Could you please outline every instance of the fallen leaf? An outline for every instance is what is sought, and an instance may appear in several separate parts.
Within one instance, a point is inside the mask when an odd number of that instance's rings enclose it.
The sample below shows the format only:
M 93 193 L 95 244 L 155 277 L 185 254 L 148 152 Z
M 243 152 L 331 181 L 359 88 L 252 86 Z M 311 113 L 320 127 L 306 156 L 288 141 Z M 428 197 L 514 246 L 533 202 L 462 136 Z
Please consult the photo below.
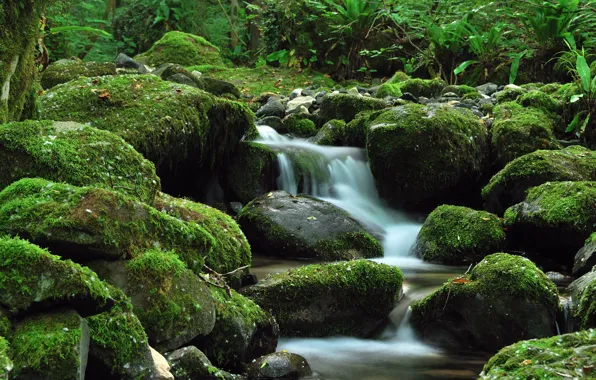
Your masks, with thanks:
M 532 364 L 532 360 L 527 359 L 523 361 L 520 364 L 520 365 L 525 366 Z
M 98 96 L 100 99 L 105 100 L 110 98 L 111 96 L 111 95 L 107 90 L 103 90 Z
M 482 218 L 482 220 L 487 221 L 491 220 L 488 218 L 484 218 L 486 217 Z
M 466 284 L 471 282 L 473 281 L 463 278 L 457 278 L 453 280 L 452 279 L 452 283 L 457 284 Z

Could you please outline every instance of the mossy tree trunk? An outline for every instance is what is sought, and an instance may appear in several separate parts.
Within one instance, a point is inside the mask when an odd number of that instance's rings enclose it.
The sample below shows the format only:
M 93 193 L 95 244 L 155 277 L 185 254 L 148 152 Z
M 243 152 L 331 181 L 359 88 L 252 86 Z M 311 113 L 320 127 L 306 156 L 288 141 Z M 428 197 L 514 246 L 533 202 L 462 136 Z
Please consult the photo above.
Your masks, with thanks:
M 40 33 L 39 23 L 45 5 L 53 0 L 1 0 L 0 6 L 0 123 L 16 120 L 20 120 L 31 116 L 34 102 L 37 73 L 35 66 L 36 47 Z

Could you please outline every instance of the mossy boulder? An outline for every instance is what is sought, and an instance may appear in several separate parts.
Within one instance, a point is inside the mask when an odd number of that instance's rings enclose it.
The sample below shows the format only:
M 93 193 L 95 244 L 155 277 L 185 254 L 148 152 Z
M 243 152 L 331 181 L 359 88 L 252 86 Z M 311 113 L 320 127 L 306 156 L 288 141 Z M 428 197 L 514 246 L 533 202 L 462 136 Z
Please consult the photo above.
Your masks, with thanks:
M 167 33 L 151 47 L 148 51 L 137 56 L 134 58 L 139 62 L 153 66 L 157 66 L 166 63 L 172 63 L 184 66 L 207 65 L 212 65 L 214 66 L 223 65 L 219 49 L 202 37 L 187 33 L 176 31 L 172 31 Z
M 525 340 L 506 347 L 501 350 L 489 360 L 480 376 L 484 380 L 501 378 L 522 379 L 545 379 L 593 377 L 593 364 L 596 360 L 594 349 L 596 342 L 596 329 L 583 331 L 541 339 Z
M 37 177 L 59 182 L 64 182 L 77 186 L 96 186 L 118 191 L 148 203 L 152 203 L 156 192 L 160 190 L 160 180 L 156 174 L 154 165 L 118 136 L 109 132 L 73 122 L 27 121 L 0 125 L 0 165 L 3 169 L 0 173 L 0 190 L 20 179 Z
M 393 97 L 398 98 L 402 96 L 403 94 L 400 88 L 399 84 L 388 83 L 384 83 L 379 87 L 375 93 L 375 97 L 378 98 Z
M 509 208 L 505 213 L 505 223 L 510 233 L 515 248 L 528 250 L 538 253 L 543 257 L 551 258 L 561 265 L 571 269 L 575 255 L 593 231 L 596 224 L 596 208 L 594 202 L 596 198 L 596 182 L 549 182 L 529 190 L 526 198 L 523 202 Z
M 494 123 L 491 130 L 491 145 L 493 153 L 493 162 L 494 166 L 500 169 L 513 160 L 526 154 L 539 150 L 549 150 L 560 149 L 561 147 L 553 132 L 555 125 L 550 116 L 546 113 L 535 108 L 524 107 L 516 103 L 503 103 L 494 108 Z
M 419 233 L 415 244 L 412 250 L 415 255 L 429 262 L 452 265 L 457 265 L 476 262 L 489 254 L 502 251 L 506 246 L 506 235 L 503 229 L 503 223 L 497 216 L 483 211 L 477 211 L 466 207 L 441 205 L 428 216 Z
M 11 338 L 11 357 L 13 361 L 14 367 L 11 373 L 11 379 L 30 379 L 37 378 L 73 380 L 83 380 L 85 376 L 89 349 L 90 337 L 87 322 L 78 315 L 74 310 L 65 309 L 53 311 L 24 318 L 15 325 Z
M 469 111 L 445 106 L 423 106 L 416 103 L 397 107 L 383 113 L 368 125 L 367 151 L 372 171 L 381 195 L 394 205 L 410 207 L 423 205 L 433 207 L 438 204 L 453 200 L 453 193 L 466 194 L 476 187 L 486 165 L 488 153 L 487 144 L 487 130 L 480 120 Z
M 579 301 L 576 308 L 573 310 L 574 318 L 576 319 L 580 329 L 596 329 L 596 279 L 594 279 L 584 286 L 579 296 Z
M 111 288 L 101 281 L 94 272 L 70 261 L 64 261 L 45 250 L 24 240 L 5 237 L 0 239 L 0 306 L 5 309 L 11 315 L 21 314 L 37 305 L 65 305 L 71 303 L 87 313 L 100 311 L 111 306 L 124 295 L 120 292 Z
M 287 133 L 297 137 L 302 137 L 304 138 L 311 137 L 317 134 L 317 128 L 314 122 L 310 118 L 312 117 L 307 114 L 291 114 L 283 119 L 284 128 Z
M 528 189 L 550 181 L 596 181 L 596 153 L 580 146 L 572 146 L 561 150 L 541 150 L 524 155 L 510 162 L 500 171 L 492 177 L 490 181 L 482 190 L 482 194 L 487 210 L 501 215 L 507 208 L 524 200 Z
M 213 331 L 205 338 L 200 340 L 197 346 L 204 352 L 214 365 L 220 368 L 236 371 L 240 370 L 243 363 L 249 363 L 260 356 L 275 352 L 279 336 L 279 328 L 274 318 L 251 300 L 232 290 L 227 290 L 211 286 L 210 289 L 215 303 L 216 321 Z
M 117 75 L 115 63 L 83 62 L 75 60 L 70 60 L 64 59 L 51 64 L 43 73 L 41 77 L 41 85 L 43 89 L 48 89 L 60 84 L 65 83 L 83 76 L 88 77 L 96 77 L 108 75 Z
M 429 98 L 439 96 L 446 85 L 446 82 L 439 78 L 433 79 L 425 79 L 415 78 L 405 80 L 399 83 L 399 88 L 402 93 L 409 93 L 417 97 L 421 97 L 421 96 Z
M 466 95 L 480 95 L 480 92 L 475 88 L 470 86 L 464 85 L 451 85 L 444 87 L 442 90 L 442 94 L 445 94 L 450 92 L 455 94 L 460 97 L 464 97 Z
M 241 139 L 245 136 L 254 137 L 257 133 L 252 112 L 242 104 L 217 97 L 195 88 L 164 81 L 152 75 L 122 75 L 113 77 L 82 78 L 53 88 L 40 97 L 43 118 L 81 122 L 117 134 L 155 164 L 162 180 L 176 182 L 176 178 L 183 179 L 189 176 L 196 178 L 198 170 L 218 166 L 231 157 Z
M 166 354 L 166 358 L 171 368 L 171 372 L 174 376 L 176 380 L 184 380 L 207 379 L 214 375 L 217 379 L 217 374 L 218 370 L 213 366 L 207 356 L 197 348 L 193 346 L 188 346 Z
M 381 244 L 364 230 L 361 225 L 349 216 L 345 211 L 330 203 L 303 195 L 293 196 L 284 191 L 275 191 L 251 201 L 239 214 L 239 223 L 254 249 L 260 252 L 274 256 L 307 258 L 323 260 L 348 260 L 352 259 L 378 257 L 383 255 Z
M 312 371 L 305 358 L 299 355 L 286 352 L 276 352 L 259 358 L 248 365 L 246 372 L 249 380 L 282 379 L 298 379 L 312 376 Z
M 131 299 L 134 311 L 141 322 L 147 335 L 151 346 L 162 352 L 172 350 L 182 346 L 198 336 L 206 336 L 211 332 L 215 323 L 215 312 L 211 295 L 205 283 L 189 270 L 176 254 L 151 250 L 140 256 L 126 262 L 118 261 L 111 262 L 103 261 L 92 262 L 88 264 L 102 279 L 124 291 Z
M 331 120 L 324 124 L 315 137 L 313 137 L 312 142 L 318 145 L 322 145 L 339 146 L 343 145 L 344 137 L 344 130 L 347 124 L 342 120 Z
M 365 260 L 357 260 L 345 262 L 309 265 L 277 274 L 270 275 L 256 285 L 243 289 L 243 294 L 251 298 L 259 305 L 273 314 L 279 324 L 282 336 L 320 337 L 340 335 L 366 337 L 370 335 L 389 314 L 401 297 L 403 276 L 400 270 L 394 267 Z
M 0 191 L 0 233 L 24 237 L 35 243 L 53 250 L 78 262 L 86 262 L 96 259 L 114 260 L 135 258 L 150 248 L 159 247 L 164 250 L 174 250 L 190 269 L 198 273 L 202 271 L 205 257 L 209 257 L 213 251 L 215 241 L 211 234 L 201 227 L 195 224 L 186 223 L 157 210 L 141 202 L 118 193 L 98 188 L 73 186 L 49 182 L 41 179 L 23 179 Z
M 239 147 L 227 170 L 227 187 L 232 193 L 234 198 L 245 204 L 258 197 L 276 188 L 277 170 L 277 153 L 270 148 L 262 144 L 254 142 L 242 142 Z
M 520 96 L 516 101 L 525 107 L 532 107 L 549 114 L 549 113 L 560 114 L 563 109 L 563 103 L 550 95 L 540 90 L 533 90 Z
M 556 286 L 528 259 L 503 253 L 496 253 L 486 257 L 474 267 L 470 274 L 451 279 L 438 290 L 425 298 L 413 304 L 411 320 L 414 327 L 422 336 L 424 340 L 443 346 L 479 349 L 493 351 L 523 339 L 548 337 L 556 334 L 555 319 L 559 306 Z
M 0 336 L 0 378 L 4 379 L 8 379 L 12 370 L 15 366 L 9 356 L 10 347 L 8 341 L 2 336 Z
M 320 118 L 323 123 L 335 119 L 349 122 L 354 119 L 358 113 L 369 110 L 378 110 L 386 108 L 386 103 L 382 100 L 367 97 L 345 94 L 329 94 L 325 95 L 320 106 Z
M 215 241 L 211 253 L 205 260 L 207 265 L 212 269 L 223 274 L 251 264 L 251 248 L 244 234 L 236 222 L 228 215 L 210 206 L 184 199 L 175 198 L 163 193 L 158 193 L 154 205 L 156 209 L 185 222 L 197 225 L 212 235 Z
M 366 148 L 367 135 L 369 124 L 382 114 L 385 110 L 377 110 L 375 111 L 364 111 L 358 114 L 353 120 L 346 124 L 344 131 L 344 145 L 349 146 L 362 148 Z
M 527 93 L 528 91 L 518 86 L 514 85 L 507 85 L 503 90 L 498 92 L 492 95 L 497 99 L 497 103 L 513 102 L 517 100 L 521 96 Z
M 34 116 L 33 112 L 36 93 L 38 87 L 37 80 L 38 69 L 34 66 L 37 52 L 36 45 L 38 44 L 40 31 L 39 22 L 45 7 L 51 0 L 12 1 L 3 1 L 0 5 L 0 50 L 0 123 L 30 118 Z
M 575 256 L 573 269 L 572 271 L 574 276 L 580 276 L 592 270 L 596 265 L 596 232 L 591 234 L 589 238 L 586 241 L 584 246 L 579 250 Z

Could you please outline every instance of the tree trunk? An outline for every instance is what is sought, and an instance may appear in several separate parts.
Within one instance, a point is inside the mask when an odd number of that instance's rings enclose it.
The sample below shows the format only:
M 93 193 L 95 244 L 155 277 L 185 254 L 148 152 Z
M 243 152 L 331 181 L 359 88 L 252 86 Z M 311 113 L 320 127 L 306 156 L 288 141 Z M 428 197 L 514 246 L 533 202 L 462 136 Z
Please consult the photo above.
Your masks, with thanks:
M 239 3 L 238 0 L 231 0 L 231 3 L 230 20 L 232 30 L 231 33 L 231 45 L 232 49 L 236 48 L 238 44 L 238 36 L 236 30 L 235 30 L 237 26 L 238 22 L 239 7 Z

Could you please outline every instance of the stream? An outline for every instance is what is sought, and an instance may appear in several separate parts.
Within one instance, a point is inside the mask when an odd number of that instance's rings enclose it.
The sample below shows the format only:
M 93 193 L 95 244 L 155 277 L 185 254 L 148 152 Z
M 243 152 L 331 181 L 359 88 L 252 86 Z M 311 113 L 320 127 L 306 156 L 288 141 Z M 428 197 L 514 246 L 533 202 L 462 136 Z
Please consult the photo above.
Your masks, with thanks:
M 305 139 L 293 138 L 278 134 L 272 127 L 258 126 L 261 139 L 257 141 L 277 151 L 280 175 L 277 181 L 278 188 L 294 195 L 301 193 L 311 195 L 332 203 L 345 210 L 383 242 L 385 256 L 374 261 L 399 267 L 405 275 L 404 296 L 390 315 L 386 325 L 374 339 L 362 339 L 347 337 L 281 339 L 278 349 L 285 350 L 304 356 L 309 363 L 317 379 L 334 380 L 443 379 L 475 379 L 491 355 L 477 352 L 445 352 L 424 343 L 417 338 L 409 322 L 409 304 L 426 296 L 443 284 L 449 278 L 463 273 L 468 269 L 429 264 L 408 254 L 421 227 L 421 218 L 390 209 L 379 196 L 363 148 L 321 146 L 310 143 Z M 298 261 L 288 261 L 255 256 L 252 271 L 259 279 L 270 273 L 276 273 L 306 264 Z M 299 178 L 296 174 L 296 160 L 308 163 L 307 170 L 302 169 Z

